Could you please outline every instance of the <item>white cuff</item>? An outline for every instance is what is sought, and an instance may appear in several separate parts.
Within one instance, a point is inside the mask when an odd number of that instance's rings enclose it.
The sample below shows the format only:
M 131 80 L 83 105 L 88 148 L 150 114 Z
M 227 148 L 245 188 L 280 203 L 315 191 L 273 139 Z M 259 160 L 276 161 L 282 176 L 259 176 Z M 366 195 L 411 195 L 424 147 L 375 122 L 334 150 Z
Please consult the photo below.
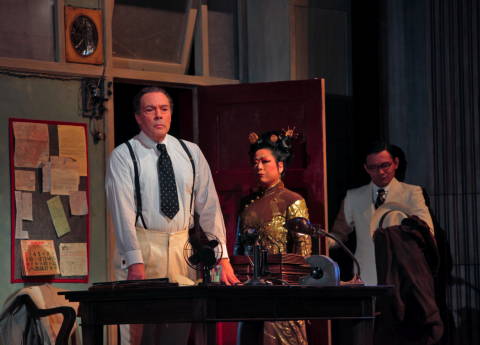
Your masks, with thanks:
M 222 258 L 229 258 L 228 254 L 228 250 L 227 249 L 226 244 L 223 243 L 221 244 L 222 248 Z
M 124 257 L 122 261 L 122 265 L 124 260 L 127 268 L 133 264 L 140 263 L 144 263 L 142 255 L 141 250 L 137 249 L 139 250 L 134 250 L 124 253 Z

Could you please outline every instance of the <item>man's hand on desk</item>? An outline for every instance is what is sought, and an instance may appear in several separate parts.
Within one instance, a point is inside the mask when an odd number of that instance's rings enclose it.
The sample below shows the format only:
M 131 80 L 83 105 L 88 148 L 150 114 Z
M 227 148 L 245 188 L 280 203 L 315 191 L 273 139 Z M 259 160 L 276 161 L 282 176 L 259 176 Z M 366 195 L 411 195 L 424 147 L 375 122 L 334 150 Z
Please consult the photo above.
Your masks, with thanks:
M 225 283 L 227 285 L 234 285 L 240 283 L 240 282 L 236 276 L 228 258 L 221 258 L 219 262 L 222 268 L 221 275 L 221 281 Z
M 137 264 L 133 264 L 128 267 L 128 271 L 127 280 L 140 280 L 145 279 L 145 267 L 143 263 L 135 263 Z

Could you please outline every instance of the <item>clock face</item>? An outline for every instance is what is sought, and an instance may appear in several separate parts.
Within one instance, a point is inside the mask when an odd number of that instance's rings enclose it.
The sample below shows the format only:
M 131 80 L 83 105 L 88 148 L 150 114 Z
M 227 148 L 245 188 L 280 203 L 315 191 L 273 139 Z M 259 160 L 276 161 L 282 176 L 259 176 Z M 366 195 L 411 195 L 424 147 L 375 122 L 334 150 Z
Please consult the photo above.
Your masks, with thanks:
M 98 44 L 98 32 L 95 23 L 88 17 L 84 15 L 79 15 L 73 22 L 71 26 L 70 36 L 73 47 L 80 56 L 85 57 L 92 55 L 96 51 Z

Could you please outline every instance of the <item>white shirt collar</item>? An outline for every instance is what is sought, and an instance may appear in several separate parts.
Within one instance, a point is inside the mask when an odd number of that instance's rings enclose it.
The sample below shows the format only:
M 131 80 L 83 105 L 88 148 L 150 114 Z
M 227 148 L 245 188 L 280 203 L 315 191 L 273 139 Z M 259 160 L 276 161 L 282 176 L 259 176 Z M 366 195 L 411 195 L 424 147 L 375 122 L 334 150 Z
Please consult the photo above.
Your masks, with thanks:
M 377 197 L 378 190 L 383 189 L 385 192 L 385 197 L 387 197 L 388 193 L 393 181 L 395 178 L 388 184 L 388 185 L 384 187 L 380 187 L 374 184 L 372 180 L 371 182 L 372 188 L 372 199 L 374 203 Z
M 158 143 L 151 139 L 147 134 L 142 131 L 138 134 L 138 138 L 142 143 L 143 145 L 149 148 L 156 149 L 156 146 Z M 169 136 L 171 135 L 167 134 L 162 142 L 159 142 L 166 145 L 167 146 L 168 146 Z

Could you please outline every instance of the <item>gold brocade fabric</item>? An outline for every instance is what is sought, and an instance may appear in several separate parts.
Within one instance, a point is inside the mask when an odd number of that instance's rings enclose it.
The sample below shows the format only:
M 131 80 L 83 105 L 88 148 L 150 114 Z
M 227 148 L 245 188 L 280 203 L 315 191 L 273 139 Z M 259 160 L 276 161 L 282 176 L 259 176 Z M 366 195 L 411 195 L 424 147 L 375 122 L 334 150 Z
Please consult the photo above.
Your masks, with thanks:
M 306 256 L 311 255 L 312 242 L 310 236 L 306 235 L 291 233 L 284 227 L 286 220 L 297 217 L 308 218 L 308 210 L 304 199 L 298 194 L 285 188 L 281 182 L 275 186 L 261 193 L 254 194 L 247 198 L 244 208 L 240 215 L 236 248 L 237 254 L 249 254 L 249 249 L 242 247 L 241 239 L 243 232 L 249 229 L 257 229 L 259 236 L 259 244 L 267 250 L 269 254 L 294 253 Z M 264 322 L 264 345 L 307 345 L 305 321 L 301 320 L 290 321 Z
M 268 322 L 264 322 L 264 337 L 263 341 L 264 345 L 307 345 L 308 343 L 306 332 L 305 321 L 303 320 L 297 320 L 293 321 L 286 321 Z
M 246 198 L 246 202 L 240 216 L 236 248 L 240 247 L 239 254 L 247 254 L 242 247 L 241 239 L 243 232 L 249 229 L 254 229 L 258 231 L 259 237 L 259 243 L 263 248 L 267 249 L 269 254 L 294 253 L 306 256 L 311 255 L 311 238 L 307 235 L 289 233 L 284 226 L 286 220 L 297 217 L 303 217 L 309 219 L 308 210 L 304 199 L 298 194 L 285 188 L 282 182 L 262 193 L 257 193 Z

